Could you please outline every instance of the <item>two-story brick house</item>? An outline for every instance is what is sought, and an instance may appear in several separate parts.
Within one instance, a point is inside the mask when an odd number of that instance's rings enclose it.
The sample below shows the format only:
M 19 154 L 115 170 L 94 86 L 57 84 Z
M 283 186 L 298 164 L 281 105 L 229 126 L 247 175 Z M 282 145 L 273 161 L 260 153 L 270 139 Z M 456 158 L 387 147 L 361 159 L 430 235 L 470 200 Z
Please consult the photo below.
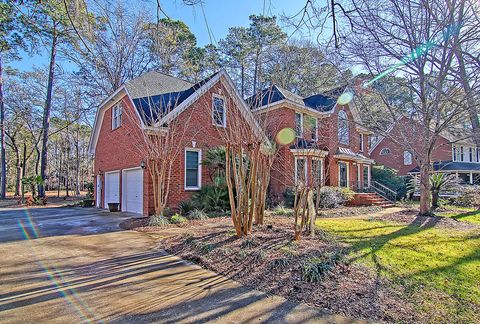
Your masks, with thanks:
M 337 103 L 338 97 L 345 91 L 345 87 L 338 88 L 323 94 L 317 94 L 305 98 L 274 85 L 247 99 L 249 105 L 259 121 L 271 138 L 275 138 L 276 134 L 285 129 L 295 129 L 295 139 L 287 145 L 279 144 L 279 152 L 272 167 L 271 182 L 271 191 L 280 198 L 286 188 L 293 187 L 299 178 L 304 178 L 308 181 L 320 181 L 324 184 L 331 186 L 348 187 L 355 189 L 369 186 L 371 181 L 371 166 L 375 161 L 369 157 L 368 138 L 370 132 L 361 126 L 361 121 L 352 103 L 343 105 Z
M 370 149 L 370 153 L 377 163 L 396 170 L 398 175 L 405 176 L 409 174 L 414 175 L 419 173 L 418 165 L 415 160 L 415 151 L 420 149 L 421 141 L 415 140 L 422 137 L 423 129 L 417 124 L 404 116 L 388 129 L 386 136 L 381 136 L 372 145 Z M 451 132 L 443 132 L 435 142 L 435 146 L 432 152 L 432 159 L 434 172 L 456 174 L 461 181 L 466 184 L 480 184 L 480 148 L 476 147 L 471 137 Z M 405 149 L 410 146 L 414 149 Z M 408 130 L 408 134 L 404 133 Z

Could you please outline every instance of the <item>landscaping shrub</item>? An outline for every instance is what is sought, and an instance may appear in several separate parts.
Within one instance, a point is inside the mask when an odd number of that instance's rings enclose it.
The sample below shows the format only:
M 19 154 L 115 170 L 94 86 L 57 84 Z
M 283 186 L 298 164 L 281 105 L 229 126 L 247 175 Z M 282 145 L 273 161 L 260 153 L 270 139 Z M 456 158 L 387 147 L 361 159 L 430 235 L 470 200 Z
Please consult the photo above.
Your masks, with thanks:
M 229 210 L 230 206 L 228 191 L 226 184 L 224 179 L 217 178 L 214 184 L 210 184 L 203 186 L 200 190 L 196 192 L 192 195 L 192 199 L 199 208 L 208 211 L 222 211 Z
M 291 214 L 292 214 L 292 212 L 286 209 L 284 203 L 282 202 L 273 209 L 273 211 L 275 215 L 284 216 Z
M 397 192 L 397 199 L 401 199 L 407 196 L 407 187 L 408 177 L 403 177 L 396 175 L 397 171 L 393 169 L 387 167 L 381 166 L 373 166 L 371 170 L 371 174 L 372 180 L 376 181 L 381 184 Z
M 161 226 L 159 227 L 165 226 L 170 224 L 170 222 L 167 217 L 159 215 L 153 215 L 152 217 L 151 215 L 149 222 L 149 226 Z
M 289 267 L 290 261 L 286 258 L 276 258 L 271 261 L 269 265 L 269 268 L 273 270 L 283 270 Z
M 215 246 L 214 244 L 206 243 L 201 243 L 196 247 L 198 248 L 200 253 L 205 254 L 212 252 L 215 248 Z
M 178 205 L 181 214 L 186 216 L 187 215 L 193 210 L 196 208 L 196 207 L 193 201 L 191 200 L 187 200 L 179 203 L 179 207 Z
M 472 187 L 470 188 L 465 188 L 459 196 L 451 200 L 451 202 L 453 205 L 465 207 L 475 207 L 480 208 L 480 188 L 478 187 Z
M 171 223 L 174 224 L 180 224 L 188 221 L 187 218 L 186 218 L 179 214 L 176 214 L 171 217 Z
M 247 238 L 242 242 L 241 247 L 246 249 L 250 249 L 255 247 L 259 245 L 258 244 L 253 238 Z
M 320 189 L 319 194 L 319 208 L 335 208 L 344 205 L 353 198 L 353 193 L 350 189 L 346 188 L 333 187 L 325 186 Z
M 327 254 L 321 257 L 310 258 L 306 260 L 302 267 L 302 279 L 306 281 L 311 283 L 318 282 L 336 266 L 342 259 L 342 255 L 336 251 L 335 253 Z
M 209 218 L 207 214 L 202 210 L 197 209 L 193 209 L 186 215 L 187 219 L 194 220 L 205 220 Z

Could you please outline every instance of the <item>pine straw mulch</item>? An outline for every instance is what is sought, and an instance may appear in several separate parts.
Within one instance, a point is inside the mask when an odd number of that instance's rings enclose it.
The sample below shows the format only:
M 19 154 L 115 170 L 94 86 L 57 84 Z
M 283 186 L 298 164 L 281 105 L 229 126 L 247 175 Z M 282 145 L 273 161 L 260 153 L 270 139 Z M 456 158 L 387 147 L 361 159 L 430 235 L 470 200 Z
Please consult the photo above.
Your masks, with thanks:
M 432 228 L 432 227 L 448 229 L 464 230 L 479 229 L 480 227 L 478 224 L 471 223 L 458 220 L 453 218 L 437 216 L 422 216 L 418 215 L 418 210 L 412 209 L 408 209 L 397 212 L 385 214 L 377 218 L 379 220 L 402 224 L 415 225 L 421 227 L 428 228 Z
M 283 296 L 290 300 L 302 302 L 333 312 L 356 318 L 360 318 L 383 322 L 414 321 L 419 320 L 418 314 L 414 313 L 413 306 L 402 299 L 402 293 L 385 279 L 378 276 L 370 269 L 349 263 L 347 257 L 349 246 L 341 243 L 322 231 L 318 231 L 315 238 L 305 237 L 298 243 L 291 240 L 293 236 L 292 220 L 285 217 L 268 217 L 269 226 L 255 227 L 252 234 L 245 238 L 237 238 L 229 218 L 217 218 L 204 221 L 189 222 L 174 230 L 175 225 L 169 225 L 162 230 L 158 228 L 153 231 L 166 234 L 162 245 L 168 252 L 201 265 L 213 271 L 265 292 Z M 321 278 L 318 282 L 310 283 L 304 275 L 304 267 L 310 260 L 319 263 Z M 136 230 L 151 231 L 155 228 L 145 228 L 137 227 Z M 149 219 L 145 219 L 132 225 L 139 225 Z

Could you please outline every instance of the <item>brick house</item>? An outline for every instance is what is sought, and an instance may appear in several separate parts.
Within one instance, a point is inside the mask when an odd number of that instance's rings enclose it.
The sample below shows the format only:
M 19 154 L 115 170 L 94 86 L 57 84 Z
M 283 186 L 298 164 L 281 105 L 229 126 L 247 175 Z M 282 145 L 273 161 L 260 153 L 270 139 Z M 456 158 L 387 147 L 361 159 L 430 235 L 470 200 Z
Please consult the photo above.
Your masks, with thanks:
M 208 168 L 202 167 L 202 156 L 208 149 L 226 144 L 222 134 L 235 122 L 232 118 L 241 118 L 244 125 L 243 132 L 251 132 L 260 136 L 261 131 L 249 108 L 234 86 L 229 76 L 223 70 L 196 84 L 155 72 L 149 72 L 122 85 L 101 104 L 97 112 L 88 151 L 94 155 L 95 197 L 97 207 L 106 208 L 108 203 L 120 203 L 121 210 L 147 215 L 154 213 L 153 185 L 146 161 L 144 134 L 155 126 L 165 131 L 177 132 L 174 137 L 179 139 L 175 144 L 179 151 L 172 165 L 167 206 L 176 208 L 181 201 L 189 199 L 192 193 L 212 181 Z M 173 123 L 182 126 L 180 132 L 177 128 L 173 131 Z
M 444 132 L 438 138 L 435 144 L 435 148 L 432 153 L 434 172 L 456 174 L 463 183 L 470 184 L 480 184 L 480 148 L 476 147 L 471 137 L 466 136 L 456 135 L 450 132 Z M 397 170 L 398 175 L 403 176 L 410 174 L 414 175 L 419 173 L 418 165 L 415 160 L 414 153 L 410 150 L 406 150 L 407 145 L 402 145 L 402 138 L 413 146 L 414 150 L 420 150 L 420 142 L 416 141 L 412 143 L 412 139 L 423 137 L 422 129 L 419 125 L 404 117 L 387 130 L 388 136 L 381 136 L 371 145 L 370 152 L 372 158 L 379 164 Z M 408 129 L 408 136 L 403 136 Z
M 274 85 L 247 99 L 248 104 L 269 136 L 273 138 L 284 129 L 295 129 L 295 139 L 287 145 L 280 145 L 279 153 L 274 162 L 271 175 L 271 191 L 280 198 L 286 189 L 293 186 L 298 178 L 305 178 L 309 181 L 320 181 L 324 184 L 331 186 L 348 187 L 355 189 L 370 186 L 371 178 L 371 166 L 374 162 L 369 153 L 368 142 L 369 131 L 361 126 L 360 118 L 352 102 L 345 105 L 336 104 L 338 97 L 345 92 L 345 87 L 341 87 L 323 94 L 318 94 L 303 98 L 289 91 Z

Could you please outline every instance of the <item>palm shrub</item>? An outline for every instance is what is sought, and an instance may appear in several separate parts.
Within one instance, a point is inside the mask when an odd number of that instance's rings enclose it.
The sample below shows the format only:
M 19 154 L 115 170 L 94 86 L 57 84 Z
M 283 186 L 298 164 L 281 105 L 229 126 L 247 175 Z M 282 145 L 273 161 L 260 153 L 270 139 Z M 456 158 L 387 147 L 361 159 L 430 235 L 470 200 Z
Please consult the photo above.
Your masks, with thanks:
M 211 175 L 215 178 L 224 178 L 226 170 L 226 152 L 225 147 L 221 146 L 220 147 L 216 147 L 208 150 L 205 155 L 203 159 L 202 164 L 206 166 L 209 170 Z
M 439 207 L 439 196 L 441 191 L 455 191 L 458 187 L 458 181 L 455 175 L 451 174 L 439 173 L 435 173 L 430 176 L 430 188 L 432 196 L 432 207 L 436 208 Z
M 191 200 L 187 200 L 179 203 L 179 207 L 178 205 L 181 214 L 183 215 L 187 215 L 192 211 L 196 209 L 195 203 Z
M 192 200 L 202 209 L 208 211 L 221 211 L 228 210 L 230 206 L 228 191 L 224 178 L 217 177 L 213 184 L 209 184 L 202 187 L 199 191 L 195 192 L 192 196 Z

